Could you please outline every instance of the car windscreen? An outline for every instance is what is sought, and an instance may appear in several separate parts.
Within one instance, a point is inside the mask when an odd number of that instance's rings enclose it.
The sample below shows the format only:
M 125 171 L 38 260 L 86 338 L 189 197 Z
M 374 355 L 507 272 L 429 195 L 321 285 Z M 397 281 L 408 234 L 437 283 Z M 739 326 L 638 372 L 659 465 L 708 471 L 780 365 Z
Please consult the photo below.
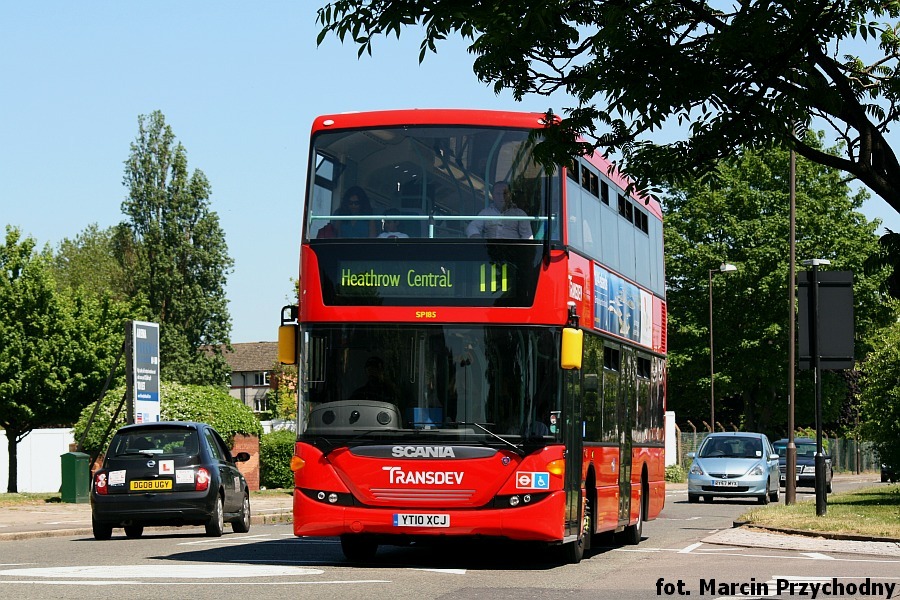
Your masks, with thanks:
M 761 439 L 754 437 L 717 437 L 715 438 L 707 438 L 701 448 L 699 456 L 702 458 L 758 458 L 762 457 L 763 452 L 763 447 Z
M 150 454 L 159 455 L 191 455 L 199 453 L 199 443 L 198 434 L 195 429 L 141 429 L 117 434 L 110 446 L 109 456 L 142 455 Z

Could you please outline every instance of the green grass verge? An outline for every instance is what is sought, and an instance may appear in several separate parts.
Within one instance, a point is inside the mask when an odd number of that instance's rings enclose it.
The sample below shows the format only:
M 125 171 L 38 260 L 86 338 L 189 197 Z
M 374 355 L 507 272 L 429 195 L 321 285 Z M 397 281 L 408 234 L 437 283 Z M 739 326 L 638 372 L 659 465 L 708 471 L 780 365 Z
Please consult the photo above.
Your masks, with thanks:
M 816 515 L 815 500 L 798 502 L 794 505 L 774 504 L 751 510 L 738 519 L 753 525 L 805 531 L 885 538 L 900 539 L 900 483 L 895 485 L 866 488 L 847 493 L 828 495 L 826 514 L 820 517 Z
M 0 493 L 0 507 L 23 505 L 30 505 L 57 502 L 61 501 L 59 493 Z

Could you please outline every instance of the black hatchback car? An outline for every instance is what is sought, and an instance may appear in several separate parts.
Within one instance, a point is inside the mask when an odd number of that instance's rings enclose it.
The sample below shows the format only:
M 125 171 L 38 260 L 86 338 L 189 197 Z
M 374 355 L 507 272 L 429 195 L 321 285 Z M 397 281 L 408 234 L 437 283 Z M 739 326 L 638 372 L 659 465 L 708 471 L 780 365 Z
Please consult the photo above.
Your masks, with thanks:
M 815 487 L 815 458 L 817 443 L 815 439 L 795 437 L 794 440 L 796 448 L 796 485 L 801 486 Z M 779 457 L 780 483 L 783 488 L 786 482 L 786 452 L 788 441 L 787 437 L 773 442 L 773 446 Z M 832 492 L 833 469 L 830 455 L 825 455 L 825 489 L 828 494 Z
M 125 426 L 117 431 L 110 442 L 102 467 L 93 474 L 91 495 L 93 536 L 99 540 L 109 540 L 115 527 L 124 527 L 126 537 L 139 538 L 146 526 L 203 525 L 208 536 L 218 537 L 224 533 L 224 522 L 230 522 L 235 533 L 247 533 L 250 527 L 249 487 L 235 463 L 249 460 L 249 453 L 241 452 L 233 457 L 219 434 L 209 424 L 193 422 L 157 422 Z

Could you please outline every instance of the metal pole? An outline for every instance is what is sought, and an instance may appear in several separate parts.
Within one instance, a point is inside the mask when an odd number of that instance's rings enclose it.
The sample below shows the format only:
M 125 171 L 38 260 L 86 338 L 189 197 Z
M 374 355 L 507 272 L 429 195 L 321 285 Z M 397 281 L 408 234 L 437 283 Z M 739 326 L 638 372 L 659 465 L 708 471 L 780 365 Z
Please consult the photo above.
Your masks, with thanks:
M 810 344 L 815 386 L 815 403 L 816 437 L 815 476 L 816 516 L 824 516 L 827 511 L 827 504 L 825 492 L 825 462 L 822 439 L 822 388 L 818 333 L 819 319 L 818 308 L 818 262 L 812 261 L 812 278 L 810 294 L 811 311 Z
M 129 320 L 125 322 L 126 334 L 125 338 L 126 354 L 126 424 L 135 424 L 135 409 L 134 370 L 134 320 Z
M 790 152 L 790 212 L 789 219 L 790 223 L 789 244 L 789 329 L 788 402 L 788 418 L 787 422 L 788 440 L 786 451 L 785 492 L 785 505 L 792 505 L 796 503 L 796 447 L 794 433 L 795 426 L 794 419 L 795 368 L 796 330 L 795 320 L 796 304 L 796 269 L 795 265 L 796 247 L 796 195 L 795 191 L 796 171 L 796 156 L 793 148 Z
M 712 288 L 712 278 L 714 270 L 709 270 L 709 309 L 710 361 L 710 423 L 713 431 L 715 431 L 715 408 L 714 379 L 715 375 L 714 366 L 713 326 L 713 311 Z

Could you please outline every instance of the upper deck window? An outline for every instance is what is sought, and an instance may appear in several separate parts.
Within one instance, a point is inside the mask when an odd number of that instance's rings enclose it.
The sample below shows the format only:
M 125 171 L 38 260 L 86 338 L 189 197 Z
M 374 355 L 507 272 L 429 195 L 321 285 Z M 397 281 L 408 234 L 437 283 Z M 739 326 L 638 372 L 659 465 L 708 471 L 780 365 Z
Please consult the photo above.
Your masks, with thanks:
M 553 220 L 559 211 L 559 169 L 551 178 L 533 161 L 529 130 L 457 126 L 419 126 L 330 131 L 317 135 L 313 141 L 310 195 L 307 204 L 307 238 L 382 238 L 394 241 L 412 238 L 469 238 L 476 231 L 489 238 L 543 239 L 549 230 L 559 231 Z

